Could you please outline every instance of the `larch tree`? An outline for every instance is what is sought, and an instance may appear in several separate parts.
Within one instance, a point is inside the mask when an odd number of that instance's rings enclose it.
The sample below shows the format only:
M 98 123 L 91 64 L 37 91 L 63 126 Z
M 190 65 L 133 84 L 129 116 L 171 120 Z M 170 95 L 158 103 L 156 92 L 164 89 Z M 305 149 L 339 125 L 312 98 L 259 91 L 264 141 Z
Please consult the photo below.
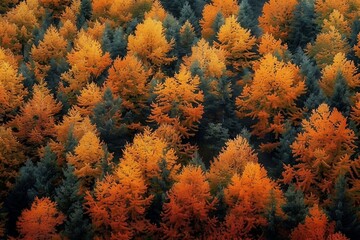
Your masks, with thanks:
M 136 28 L 135 33 L 128 37 L 128 48 L 129 54 L 136 56 L 148 67 L 158 67 L 165 64 L 168 64 L 174 60 L 174 58 L 168 56 L 168 54 L 172 48 L 174 44 L 173 40 L 168 41 L 165 36 L 165 30 L 161 22 L 157 20 L 150 18 L 146 18 L 143 23 L 138 24 Z
M 0 44 L 2 48 L 9 49 L 15 54 L 21 54 L 21 50 L 22 46 L 19 39 L 18 40 L 17 35 L 19 30 L 16 24 L 14 23 L 10 23 L 7 19 L 3 18 L 0 18 Z
M 196 125 L 200 120 L 204 111 L 202 103 L 203 101 L 203 93 L 199 88 L 200 80 L 198 76 L 192 77 L 190 72 L 183 65 L 179 72 L 173 77 L 166 79 L 164 83 L 159 83 L 155 88 L 154 92 L 157 96 L 155 101 L 152 105 L 150 120 L 162 125 L 164 123 L 172 125 L 181 132 L 183 136 L 187 137 L 191 136 L 196 129 Z
M 232 177 L 237 173 L 240 177 L 243 172 L 245 167 L 248 162 L 252 162 L 256 163 L 258 160 L 257 154 L 255 152 L 249 144 L 248 140 L 243 137 L 239 135 L 234 139 L 228 140 L 217 157 L 216 156 L 211 163 L 209 171 L 207 174 L 207 179 L 209 180 L 210 186 L 212 191 L 216 191 L 226 187 L 230 182 Z
M 317 109 L 313 110 L 312 114 L 308 120 L 304 119 L 302 123 L 302 127 L 303 131 L 298 134 L 294 142 L 291 146 L 294 157 L 297 159 L 297 164 L 292 167 L 286 165 L 283 174 L 283 182 L 288 184 L 294 182 L 296 187 L 302 190 L 308 196 L 313 195 L 319 197 L 320 203 L 326 199 L 329 193 L 333 192 L 336 178 L 340 175 L 349 173 L 351 166 L 351 161 L 350 157 L 354 154 L 356 146 L 355 143 L 355 134 L 347 125 L 346 118 L 335 108 L 331 111 L 326 104 L 322 104 Z
M 146 18 L 144 19 L 150 18 L 163 22 L 166 18 L 168 14 L 164 8 L 159 0 L 155 0 L 153 3 L 151 8 L 150 11 L 146 12 L 144 16 Z
M 32 204 L 30 209 L 25 209 L 22 213 L 17 223 L 17 227 L 20 233 L 20 236 L 24 239 L 42 240 L 43 239 L 56 239 L 60 238 L 60 234 L 57 233 L 56 228 L 59 224 L 60 226 L 64 220 L 64 215 L 56 209 L 56 203 L 52 202 L 49 198 L 40 198 L 40 199 L 36 197 Z
M 271 0 L 265 3 L 263 9 L 262 14 L 259 18 L 259 27 L 265 32 L 272 34 L 276 39 L 280 39 L 284 41 L 287 40 L 290 30 L 291 23 L 294 17 L 294 11 L 298 3 L 298 0 L 291 0 L 287 1 L 283 0 Z
M 267 54 L 272 54 L 272 55 L 281 57 L 282 59 L 286 59 L 286 56 L 288 52 L 288 46 L 281 41 L 280 38 L 278 41 L 272 34 L 266 33 L 260 37 L 260 40 L 258 50 L 259 54 L 263 56 Z
M 210 236 L 213 232 L 217 222 L 215 218 L 210 216 L 211 211 L 214 210 L 217 199 L 212 197 L 210 193 L 210 187 L 203 172 L 200 167 L 188 166 L 183 169 L 176 182 L 172 187 L 167 194 L 168 200 L 163 207 L 161 230 L 163 234 L 164 238 L 177 239 L 185 239 L 198 238 L 202 239 Z
M 80 90 L 80 93 L 78 97 L 77 96 L 76 106 L 73 108 L 80 112 L 83 116 L 89 116 L 93 114 L 93 111 L 97 104 L 99 104 L 102 100 L 103 90 L 94 83 L 88 83 L 85 87 Z
M 334 9 L 332 13 L 330 14 L 328 18 L 324 19 L 322 27 L 322 31 L 324 32 L 329 31 L 331 30 L 331 26 L 335 27 L 343 36 L 349 37 L 351 33 L 350 23 L 345 19 L 344 15 L 339 12 L 338 10 Z
M 260 61 L 258 69 L 255 72 L 252 81 L 244 87 L 243 91 L 240 96 L 236 99 L 236 105 L 238 109 L 238 115 L 240 118 L 249 117 L 258 121 L 252 126 L 252 134 L 260 137 L 264 137 L 268 134 L 273 133 L 277 139 L 284 130 L 284 121 L 285 117 L 297 118 L 299 111 L 295 102 L 305 91 L 305 83 L 298 67 L 292 63 L 280 61 L 271 54 L 266 54 Z
M 254 49 L 256 42 L 256 37 L 252 36 L 250 30 L 245 29 L 239 24 L 234 16 L 225 19 L 225 24 L 221 26 L 217 36 L 219 43 L 215 43 L 215 45 L 225 50 L 227 59 L 230 63 L 236 70 L 240 70 L 245 67 L 249 67 L 251 62 L 256 56 Z

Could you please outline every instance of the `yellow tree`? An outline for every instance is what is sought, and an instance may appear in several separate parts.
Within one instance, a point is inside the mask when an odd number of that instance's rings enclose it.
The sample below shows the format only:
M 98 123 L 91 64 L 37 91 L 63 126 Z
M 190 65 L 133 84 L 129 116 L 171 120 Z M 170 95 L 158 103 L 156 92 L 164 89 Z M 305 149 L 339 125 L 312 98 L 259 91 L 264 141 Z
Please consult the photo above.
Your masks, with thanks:
M 261 36 L 260 41 L 258 48 L 258 51 L 260 55 L 273 54 L 271 55 L 277 56 L 281 56 L 284 60 L 285 56 L 285 55 L 288 50 L 288 46 L 285 44 L 283 44 L 281 40 L 276 40 L 272 34 L 266 33 Z
M 92 80 L 97 78 L 111 63 L 110 53 L 104 53 L 101 49 L 101 44 L 83 31 L 81 31 L 78 36 L 74 43 L 74 47 L 71 51 L 67 56 L 67 60 L 71 67 L 70 71 L 62 74 L 62 79 L 70 85 L 64 89 L 67 92 L 74 91 L 78 91 L 83 88 L 86 84 Z
M 12 23 L 11 23 L 6 19 L 2 17 L 1 19 L 0 17 L 0 46 L 1 46 L 6 49 L 10 49 L 14 54 L 21 54 L 21 50 L 22 46 L 17 36 L 19 30 L 16 24 Z
M 21 214 L 18 220 L 17 224 L 17 228 L 20 233 L 21 239 L 31 239 L 35 240 L 52 239 L 61 239 L 60 234 L 57 233 L 56 226 L 61 225 L 65 218 L 63 214 L 56 209 L 56 203 L 52 202 L 49 198 L 40 198 L 40 200 L 37 196 L 32 204 L 30 209 L 25 209 Z
M 167 194 L 169 200 L 164 204 L 163 208 L 161 230 L 165 239 L 205 239 L 211 235 L 216 225 L 216 219 L 210 216 L 210 211 L 214 210 L 217 199 L 211 196 L 209 184 L 206 180 L 205 175 L 201 168 L 189 165 L 191 166 L 186 166 L 178 177 L 177 182 L 172 187 Z
M 242 68 L 250 66 L 250 62 L 253 60 L 256 55 L 254 51 L 254 47 L 256 43 L 256 38 L 252 36 L 250 30 L 245 29 L 240 26 L 235 17 L 235 15 L 225 19 L 225 24 L 221 27 L 218 33 L 218 39 L 219 43 L 215 43 L 215 45 L 225 50 L 227 58 L 231 64 L 236 70 L 240 70 Z
M 275 182 L 268 177 L 265 169 L 258 163 L 249 162 L 245 166 L 241 175 L 236 174 L 231 178 L 231 182 L 224 191 L 225 202 L 229 208 L 221 232 L 221 237 L 224 239 L 239 239 L 258 238 L 259 236 L 253 236 L 252 231 L 268 224 L 266 219 L 264 216 L 267 212 L 271 203 L 274 199 L 277 204 L 275 210 L 278 217 L 283 215 L 281 207 L 284 202 L 282 192 Z
M 333 94 L 336 81 L 338 75 L 341 74 L 347 84 L 349 88 L 354 89 L 360 86 L 360 75 L 358 72 L 358 70 L 353 61 L 347 60 L 344 53 L 337 53 L 334 58 L 332 64 L 325 66 L 322 71 L 322 77 L 319 83 L 320 87 L 323 89 L 324 93 L 328 96 L 332 96 Z
M 93 110 L 97 104 L 101 102 L 103 98 L 103 90 L 94 83 L 88 83 L 84 88 L 80 90 L 80 93 L 78 97 L 77 96 L 77 101 L 76 106 L 73 107 L 78 111 L 84 116 L 90 116 L 93 112 Z
M 44 38 L 36 47 L 34 44 L 31 50 L 31 55 L 33 60 L 35 64 L 34 73 L 38 81 L 42 82 L 47 75 L 47 73 L 50 69 L 50 63 L 49 65 L 50 60 L 54 60 L 58 64 L 66 56 L 67 50 L 67 41 L 60 35 L 58 31 L 55 27 L 51 25 L 45 33 Z
M 109 175 L 100 181 L 97 181 L 93 194 L 87 193 L 86 198 L 86 205 L 96 232 L 98 234 L 106 239 L 133 239 L 137 237 L 144 236 L 144 232 L 150 232 L 150 225 L 149 221 L 145 219 L 146 210 L 149 206 L 152 200 L 152 196 L 147 196 L 147 186 L 141 170 L 141 165 L 135 161 L 129 160 L 122 160 L 113 175 Z
M 312 195 L 318 196 L 323 201 L 323 197 L 327 198 L 328 194 L 333 192 L 336 178 L 342 174 L 344 175 L 350 171 L 351 163 L 350 157 L 354 154 L 356 146 L 355 141 L 356 137 L 354 132 L 348 128 L 345 117 L 336 109 L 330 110 L 326 104 L 322 104 L 316 109 L 312 113 L 309 120 L 304 119 L 302 123 L 302 132 L 298 134 L 294 142 L 291 146 L 294 157 L 297 159 L 297 164 L 292 167 L 286 166 L 283 175 L 283 181 L 288 184 L 292 182 L 309 196 Z
M 183 136 L 187 137 L 191 136 L 196 129 L 196 125 L 200 120 L 204 111 L 202 103 L 204 97 L 203 93 L 199 88 L 200 81 L 198 76 L 192 77 L 190 72 L 183 65 L 179 72 L 173 77 L 167 78 L 164 83 L 159 83 L 155 88 L 154 92 L 157 96 L 155 102 L 151 105 L 152 107 L 151 115 L 148 119 L 162 125 L 164 123 L 172 125 L 181 132 Z
M 329 15 L 328 19 L 324 19 L 322 29 L 323 32 L 330 31 L 331 27 L 332 26 L 336 28 L 343 36 L 349 37 L 351 33 L 350 23 L 345 19 L 344 15 L 339 12 L 338 10 L 334 9 L 332 13 Z
M 109 70 L 109 74 L 105 84 L 111 89 L 114 95 L 120 97 L 122 100 L 122 104 L 124 108 L 133 111 L 137 113 L 146 106 L 146 102 L 148 98 L 149 92 L 149 78 L 151 74 L 151 71 L 147 69 L 141 61 L 132 55 L 128 55 L 122 59 L 118 58 L 115 60 L 112 66 Z
M 239 6 L 236 0 L 212 0 L 211 3 L 205 5 L 202 14 L 203 12 L 203 17 L 200 21 L 200 24 L 202 28 L 202 37 L 206 39 L 209 39 L 216 34 L 213 27 L 215 21 L 218 14 L 222 14 L 226 19 L 232 15 L 237 15 L 239 10 Z
M 262 14 L 259 18 L 259 25 L 263 30 L 263 31 L 271 34 L 277 39 L 286 40 L 291 29 L 290 28 L 294 15 L 293 13 L 298 2 L 297 0 L 270 0 L 264 4 Z
M 298 67 L 292 63 L 280 61 L 274 56 L 270 54 L 266 54 L 260 61 L 259 66 L 255 71 L 252 81 L 244 87 L 243 91 L 240 96 L 236 99 L 236 105 L 238 109 L 238 116 L 242 118 L 245 117 L 250 117 L 258 121 L 252 126 L 252 134 L 263 137 L 270 133 L 275 134 L 275 138 L 278 138 L 279 134 L 282 134 L 284 130 L 284 119 L 288 117 L 296 118 L 298 111 L 295 102 L 299 96 L 305 92 L 305 84 Z
M 340 13 L 345 16 L 347 20 L 351 20 L 351 18 L 353 18 L 351 11 L 351 7 L 352 8 L 356 9 L 356 1 L 342 0 L 316 0 L 315 3 L 315 12 L 317 15 L 317 20 L 319 24 L 323 23 L 324 19 L 328 19 L 328 18 L 335 9 Z M 351 5 L 350 2 L 354 2 Z
M 307 45 L 307 51 L 308 55 L 312 57 L 316 60 L 317 64 L 320 68 L 324 68 L 326 65 L 330 64 L 337 53 L 341 52 L 347 54 L 350 49 L 346 39 L 340 33 L 334 26 L 330 26 L 326 32 L 322 32 L 318 34 L 314 43 Z
M 6 120 L 5 118 L 12 116 L 16 112 L 17 108 L 23 105 L 24 97 L 27 92 L 24 88 L 23 83 L 24 79 L 22 75 L 18 73 L 17 62 L 12 54 L 0 47 L 0 117 L 0 123 Z
M 15 127 L 15 134 L 20 140 L 31 144 L 40 145 L 46 142 L 48 138 L 54 136 L 55 115 L 61 111 L 62 105 L 55 100 L 48 89 L 43 85 L 35 85 L 33 89 L 33 97 L 20 108 L 20 113 L 10 122 L 10 126 Z
M 175 59 L 167 56 L 174 44 L 174 41 L 167 41 L 165 35 L 165 30 L 161 22 L 157 20 L 151 18 L 147 18 L 143 23 L 138 24 L 136 28 L 135 33 L 128 37 L 128 48 L 129 54 L 138 57 L 148 68 L 154 65 L 158 67 L 164 64 L 168 64 Z
M 239 135 L 235 139 L 229 140 L 216 158 L 211 163 L 209 171 L 207 175 L 212 191 L 216 191 L 225 187 L 230 183 L 232 177 L 237 173 L 240 177 L 243 172 L 245 167 L 248 162 L 252 162 L 256 163 L 258 160 L 257 155 L 251 147 L 246 139 Z
M 162 6 L 159 0 L 155 0 L 152 5 L 151 10 L 145 13 L 145 19 L 147 18 L 151 18 L 163 22 L 167 16 L 168 15 L 164 8 Z

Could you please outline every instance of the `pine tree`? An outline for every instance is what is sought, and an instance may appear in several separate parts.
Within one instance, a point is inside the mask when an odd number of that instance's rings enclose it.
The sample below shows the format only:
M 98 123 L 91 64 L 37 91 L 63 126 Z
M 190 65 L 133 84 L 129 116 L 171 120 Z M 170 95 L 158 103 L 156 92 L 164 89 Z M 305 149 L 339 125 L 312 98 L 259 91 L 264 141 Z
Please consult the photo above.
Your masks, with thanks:
M 78 29 L 81 29 L 87 21 L 91 19 L 92 15 L 92 5 L 91 0 L 82 0 L 81 3 L 80 9 L 80 13 L 77 16 L 76 25 Z
M 123 29 L 120 25 L 120 27 L 116 28 L 113 34 L 113 39 L 111 48 L 110 53 L 110 55 L 112 59 L 116 59 L 118 57 L 125 57 L 125 56 L 127 52 L 127 40 Z
M 286 218 L 284 222 L 284 228 L 290 230 L 294 228 L 300 223 L 302 223 L 307 215 L 308 211 L 307 207 L 304 202 L 304 195 L 301 190 L 296 189 L 294 185 L 290 185 L 284 195 L 286 199 L 286 203 L 282 206 L 282 208 L 287 217 Z
M 338 109 L 343 115 L 347 117 L 350 115 L 351 105 L 352 105 L 351 100 L 351 93 L 347 83 L 342 75 L 343 74 L 338 74 L 336 78 L 335 83 L 334 90 L 332 95 L 328 100 L 327 102 L 330 107 L 334 107 Z
M 180 15 L 179 22 L 181 25 L 185 24 L 186 21 L 190 21 L 189 22 L 194 28 L 196 34 L 199 35 L 201 31 L 198 19 L 197 18 L 194 11 L 193 10 L 188 1 L 186 1 L 181 10 Z
M 261 31 L 259 28 L 257 24 L 258 24 L 256 17 L 252 8 L 248 1 L 249 0 L 242 0 L 240 6 L 240 7 L 238 15 L 237 20 L 243 28 L 250 29 L 253 35 L 258 36 L 260 35 Z

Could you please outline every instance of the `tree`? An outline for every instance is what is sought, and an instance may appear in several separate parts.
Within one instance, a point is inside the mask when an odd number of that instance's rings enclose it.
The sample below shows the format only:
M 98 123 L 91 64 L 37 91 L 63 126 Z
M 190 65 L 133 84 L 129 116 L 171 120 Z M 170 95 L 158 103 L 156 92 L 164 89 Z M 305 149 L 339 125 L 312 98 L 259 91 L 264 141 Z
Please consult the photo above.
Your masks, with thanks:
M 192 24 L 188 21 L 186 21 L 182 26 L 180 29 L 179 43 L 178 52 L 179 59 L 183 58 L 182 57 L 190 55 L 191 51 L 191 49 L 196 39 L 196 35 L 195 30 Z
M 240 175 L 243 173 L 244 169 L 248 162 L 252 162 L 256 163 L 258 160 L 257 155 L 249 144 L 248 140 L 243 137 L 239 135 L 234 139 L 228 141 L 219 154 L 211 163 L 209 171 L 207 175 L 212 191 L 220 190 L 227 187 L 230 182 L 232 177 L 236 174 Z
M 349 239 L 340 233 L 334 233 L 334 225 L 328 222 L 328 220 L 325 214 L 318 206 L 319 205 L 314 205 L 309 211 L 309 215 L 305 218 L 305 222 L 300 224 L 292 231 L 291 235 L 291 239 L 294 240 L 317 239 L 333 239 L 344 240 Z
M 221 26 L 217 36 L 219 43 L 215 43 L 215 45 L 225 50 L 227 59 L 233 67 L 237 70 L 241 70 L 242 68 L 249 67 L 251 62 L 255 57 L 254 47 L 256 42 L 256 38 L 251 35 L 250 31 L 242 27 L 237 22 L 234 16 L 225 19 L 225 24 Z
M 249 4 L 248 0 L 242 0 L 239 7 L 239 11 L 237 19 L 238 22 L 243 28 L 251 30 L 251 33 L 256 36 L 260 35 L 260 30 L 258 26 L 258 22 L 256 18 L 255 14 L 253 10 L 253 7 Z
M 296 189 L 294 185 L 290 185 L 284 195 L 286 199 L 286 203 L 282 206 L 282 209 L 286 215 L 286 218 L 284 222 L 284 227 L 289 230 L 291 230 L 297 226 L 298 224 L 303 222 L 307 216 L 308 210 L 307 206 L 305 205 L 303 192 L 300 190 Z
M 77 104 L 73 107 L 83 116 L 89 116 L 93 114 L 93 111 L 97 104 L 99 104 L 102 100 L 103 90 L 94 83 L 88 83 L 82 90 L 81 88 L 80 94 L 77 98 Z
M 210 212 L 214 209 L 217 199 L 212 197 L 210 193 L 210 187 L 201 168 L 193 166 L 188 166 L 183 169 L 176 182 L 167 194 L 168 202 L 165 203 L 163 207 L 161 230 L 165 238 L 180 238 L 184 239 L 195 238 L 205 238 L 211 235 L 214 230 L 216 222 L 216 219 L 210 216 Z
M 272 34 L 271 34 L 266 33 L 261 36 L 259 46 L 258 45 L 258 50 L 259 54 L 264 56 L 267 54 L 271 54 L 280 58 L 284 60 L 287 59 L 288 51 L 288 47 L 285 43 L 284 45 L 281 40 L 276 40 Z
M 331 63 L 337 53 L 338 54 L 339 52 L 347 54 L 350 49 L 346 40 L 334 26 L 330 26 L 328 31 L 324 32 L 320 32 L 317 36 L 315 42 L 311 44 L 309 43 L 306 50 L 308 55 L 316 60 L 317 65 L 321 68 L 323 68 L 327 65 Z
M 270 133 L 274 133 L 276 139 L 284 130 L 284 118 L 288 116 L 294 116 L 298 110 L 295 103 L 298 97 L 305 92 L 305 83 L 300 73 L 300 69 L 294 64 L 280 61 L 271 54 L 267 54 L 260 60 L 259 67 L 255 71 L 252 82 L 244 87 L 242 94 L 236 99 L 236 103 L 239 117 L 250 117 L 258 120 L 252 127 L 252 134 L 262 137 Z
M 1 2 L 0 7 L 0 12 L 1 14 L 5 13 L 14 6 L 18 3 L 18 0 L 3 0 L 5 1 Z
M 145 19 L 150 18 L 157 20 L 161 22 L 164 22 L 168 14 L 161 4 L 159 0 L 155 0 L 153 3 L 151 8 L 150 11 L 146 12 L 145 15 Z
M 79 13 L 77 14 L 76 23 L 77 29 L 78 27 L 79 31 L 86 22 L 87 21 L 91 19 L 92 15 L 92 2 L 89 0 L 83 0 L 79 2 L 81 3 L 80 6 Z
M 258 18 L 259 23 L 259 27 L 265 32 L 272 34 L 276 39 L 280 39 L 284 41 L 288 39 L 288 35 L 290 31 L 290 25 L 294 18 L 294 11 L 298 3 L 297 0 L 283 1 L 285 0 L 271 0 L 265 3 L 263 8 L 262 15 Z
M 52 14 L 55 18 L 58 18 L 65 9 L 65 8 L 71 4 L 71 0 L 67 0 L 59 2 L 58 0 L 39 0 L 39 4 L 45 8 L 48 9 L 50 9 Z
M 345 79 L 345 85 L 349 86 L 350 90 L 360 86 L 360 74 L 358 74 L 358 70 L 353 61 L 347 60 L 344 53 L 337 53 L 334 58 L 332 64 L 325 66 L 322 71 L 322 77 L 319 83 L 320 86 L 323 90 L 325 94 L 329 97 L 333 95 L 337 77 L 340 75 Z
M 145 218 L 145 213 L 146 209 L 151 203 L 152 197 L 147 195 L 147 186 L 141 170 L 141 165 L 135 161 L 122 160 L 115 171 L 114 175 L 108 175 L 103 180 L 97 181 L 93 195 L 89 191 L 85 197 L 87 209 L 91 217 L 93 225 L 97 233 L 101 236 L 105 236 L 106 239 L 131 239 L 144 233 L 149 230 L 150 224 Z
M 147 67 L 155 66 L 159 66 L 164 64 L 168 64 L 175 59 L 167 56 L 167 55 L 172 48 L 174 43 L 173 41 L 168 42 L 165 37 L 165 30 L 160 21 L 151 18 L 147 18 L 143 23 L 138 24 L 136 28 L 135 33 L 128 37 L 128 50 L 130 55 L 134 55 L 138 57 Z
M 22 213 L 17 223 L 17 227 L 23 239 L 32 239 L 37 240 L 53 238 L 60 238 L 60 235 L 56 231 L 56 226 L 61 225 L 64 220 L 64 215 L 56 210 L 56 203 L 52 202 L 49 198 L 40 198 L 40 199 L 36 197 L 30 209 L 25 209 Z
M 200 29 L 199 22 L 193 9 L 189 3 L 190 2 L 186 1 L 182 8 L 180 12 L 179 22 L 183 25 L 188 21 L 194 28 L 194 30 L 197 35 L 200 33 Z
M 324 19 L 322 27 L 322 31 L 324 32 L 329 31 L 331 30 L 331 26 L 335 27 L 342 35 L 342 36 L 349 37 L 351 33 L 350 23 L 345 19 L 343 14 L 341 14 L 338 10 L 334 9 L 332 13 L 330 14 L 328 18 Z
M 355 152 L 355 135 L 353 131 L 347 127 L 346 118 L 336 109 L 330 110 L 326 104 L 322 104 L 315 110 L 313 110 L 309 120 L 305 119 L 302 122 L 302 132 L 298 134 L 294 142 L 291 146 L 294 157 L 296 157 L 298 162 L 294 167 L 286 166 L 283 175 L 285 183 L 289 183 L 295 180 L 295 186 L 303 191 L 308 197 L 311 193 L 320 198 L 320 202 L 328 197 L 327 193 L 332 193 L 334 189 L 335 180 L 339 174 L 347 174 L 350 170 L 350 156 Z
M 48 89 L 43 85 L 35 85 L 33 91 L 33 97 L 20 108 L 20 113 L 9 123 L 15 130 L 14 134 L 22 141 L 31 144 L 40 145 L 46 142 L 48 138 L 54 136 L 55 115 L 60 112 L 62 105 L 54 100 Z
M 281 190 L 278 187 L 275 182 L 269 179 L 266 171 L 259 163 L 249 162 L 246 165 L 241 175 L 236 174 L 231 178 L 231 182 L 224 191 L 225 202 L 228 206 L 228 210 L 220 235 L 227 239 L 239 238 L 256 238 L 262 231 L 255 231 L 262 227 L 265 227 L 268 223 L 264 216 L 268 209 L 272 200 L 271 196 L 276 199 L 277 205 L 275 211 L 276 215 L 280 217 L 283 213 L 280 207 L 284 202 Z
M 333 12 L 334 8 L 342 14 L 346 16 L 346 19 L 349 19 L 352 13 L 351 8 L 348 3 L 347 0 L 341 0 L 337 1 L 331 0 L 319 0 L 315 1 L 315 11 L 317 15 L 317 19 L 318 23 L 322 23 L 323 21 L 329 17 L 329 15 Z M 355 9 L 356 4 L 354 1 L 353 8 Z
M 182 66 L 179 72 L 172 78 L 167 78 L 164 83 L 159 83 L 155 88 L 154 92 L 157 96 L 155 102 L 151 104 L 152 108 L 151 115 L 148 120 L 154 121 L 159 124 L 169 124 L 175 126 L 175 128 L 179 130 L 183 136 L 187 137 L 191 136 L 196 129 L 196 123 L 198 123 L 202 117 L 203 111 L 203 92 L 199 90 L 200 81 L 198 76 L 192 77 L 190 72 L 183 66 Z
M 212 0 L 211 3 L 205 5 L 202 13 L 203 17 L 200 21 L 200 24 L 202 28 L 202 37 L 206 39 L 211 39 L 216 33 L 213 27 L 216 19 L 219 13 L 225 18 L 229 17 L 232 15 L 237 15 L 239 8 L 239 6 L 235 0 Z
M 0 22 L 0 44 L 2 48 L 9 49 L 15 54 L 21 54 L 22 45 L 21 45 L 20 41 L 17 37 L 18 32 L 19 30 L 16 24 L 12 23 L 11 23 L 6 19 L 1 17 Z M 1 5 L 0 8 L 1 10 Z

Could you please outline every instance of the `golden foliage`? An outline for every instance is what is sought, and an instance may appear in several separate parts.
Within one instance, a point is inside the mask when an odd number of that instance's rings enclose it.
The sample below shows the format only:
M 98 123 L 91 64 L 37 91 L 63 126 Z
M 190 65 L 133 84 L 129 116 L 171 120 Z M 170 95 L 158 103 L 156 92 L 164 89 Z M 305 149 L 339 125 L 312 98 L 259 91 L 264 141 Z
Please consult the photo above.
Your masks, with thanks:
M 96 105 L 102 101 L 103 95 L 103 90 L 94 83 L 88 83 L 82 90 L 81 88 L 80 94 L 77 99 L 77 103 L 75 107 L 74 108 L 82 114 L 80 115 L 86 116 L 90 116 L 93 112 L 94 109 Z
M 351 30 L 349 22 L 343 17 L 345 16 L 341 14 L 338 10 L 334 9 L 332 13 L 329 15 L 328 19 L 324 19 L 322 30 L 324 32 L 330 31 L 332 26 L 338 30 L 343 36 L 349 37 L 351 33 Z

